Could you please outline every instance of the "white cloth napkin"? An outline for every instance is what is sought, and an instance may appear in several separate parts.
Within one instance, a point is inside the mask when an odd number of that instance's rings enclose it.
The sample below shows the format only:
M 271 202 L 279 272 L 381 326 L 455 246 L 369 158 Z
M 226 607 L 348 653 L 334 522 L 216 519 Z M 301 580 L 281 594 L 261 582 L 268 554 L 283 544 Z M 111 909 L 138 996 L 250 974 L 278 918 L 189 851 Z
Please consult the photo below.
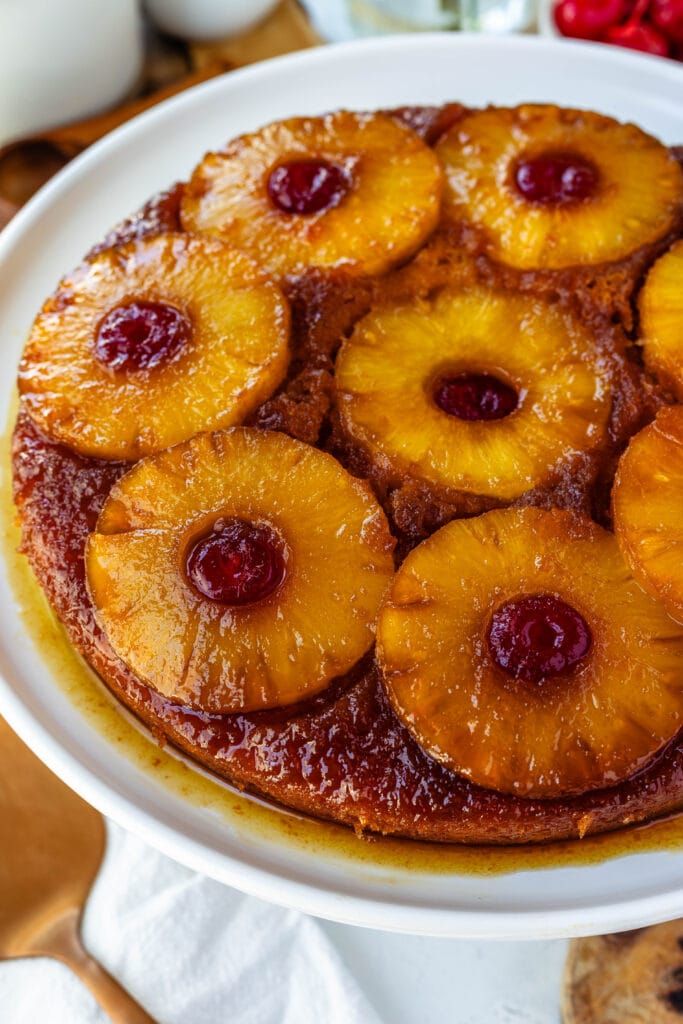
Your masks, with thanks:
M 327 923 L 262 902 L 183 868 L 118 828 L 110 825 L 107 855 L 86 907 L 83 931 L 86 948 L 163 1024 L 433 1024 L 558 1024 L 557 1004 L 564 943 L 472 943 L 392 935 Z M 67 967 L 46 959 L 0 962 L 0 1024 L 109 1024 L 108 1019 Z
M 181 867 L 119 829 L 110 827 L 107 855 L 88 902 L 83 927 L 84 945 L 145 1007 L 162 1024 L 276 1024 L 299 1024 L 308 1020 L 327 1024 L 378 1024 L 378 1020 L 315 919 L 267 904 Z M 0 968 L 0 1021 L 4 1024 L 82 1024 L 106 1024 L 107 1019 L 68 970 L 48 961 L 25 961 Z

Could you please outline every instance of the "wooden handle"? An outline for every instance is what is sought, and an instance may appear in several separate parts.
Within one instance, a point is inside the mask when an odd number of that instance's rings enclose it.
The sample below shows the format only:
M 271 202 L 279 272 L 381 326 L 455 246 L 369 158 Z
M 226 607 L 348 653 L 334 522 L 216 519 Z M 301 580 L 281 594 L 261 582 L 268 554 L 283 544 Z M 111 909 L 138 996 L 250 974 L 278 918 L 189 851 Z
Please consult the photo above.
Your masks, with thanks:
M 114 1024 L 155 1024 L 154 1020 L 126 990 L 85 951 L 80 938 L 80 912 L 76 909 L 69 909 L 65 913 L 49 922 L 43 930 L 33 935 L 22 951 L 22 955 L 48 956 L 59 960 L 69 966 L 90 991 L 101 1007 L 109 1016 Z

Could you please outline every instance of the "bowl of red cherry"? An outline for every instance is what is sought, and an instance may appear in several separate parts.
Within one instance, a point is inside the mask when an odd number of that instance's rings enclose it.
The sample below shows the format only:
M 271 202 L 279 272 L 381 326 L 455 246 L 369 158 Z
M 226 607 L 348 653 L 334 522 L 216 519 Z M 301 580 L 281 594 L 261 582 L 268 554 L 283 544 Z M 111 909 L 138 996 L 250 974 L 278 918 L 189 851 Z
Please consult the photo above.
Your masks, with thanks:
M 683 0 L 540 0 L 539 27 L 543 34 L 607 43 L 655 55 L 683 61 Z

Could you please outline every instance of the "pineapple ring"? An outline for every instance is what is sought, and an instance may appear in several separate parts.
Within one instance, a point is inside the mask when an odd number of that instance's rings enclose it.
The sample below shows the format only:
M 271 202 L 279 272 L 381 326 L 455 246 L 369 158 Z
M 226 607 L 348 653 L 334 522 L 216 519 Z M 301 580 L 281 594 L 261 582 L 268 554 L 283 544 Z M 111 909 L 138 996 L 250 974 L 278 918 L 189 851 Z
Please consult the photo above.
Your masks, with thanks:
M 519 269 L 552 269 L 617 260 L 665 235 L 678 218 L 683 197 L 683 173 L 679 164 L 663 145 L 633 125 L 622 125 L 610 118 L 583 111 L 561 110 L 551 105 L 524 105 L 513 109 L 491 109 L 474 113 L 457 122 L 440 140 L 435 148 L 445 167 L 447 180 L 445 211 L 447 219 L 472 222 L 485 232 L 489 254 L 495 259 Z M 598 183 L 590 197 L 556 205 L 529 201 L 516 189 L 513 178 L 515 162 L 555 154 L 573 154 L 597 171 Z
M 683 240 L 678 240 L 664 256 L 659 258 L 649 271 L 638 301 L 639 307 L 644 361 L 650 370 L 664 379 L 672 388 L 679 401 L 683 401 Z
M 382 273 L 417 250 L 436 226 L 439 218 L 443 181 L 443 175 L 438 159 L 416 133 L 384 115 L 341 112 L 318 118 L 297 118 L 274 123 L 257 132 L 234 140 L 221 152 L 208 154 L 194 171 L 181 203 L 181 222 L 186 229 L 214 234 L 248 252 L 275 275 L 298 274 L 312 266 L 341 268 L 355 275 Z M 338 167 L 350 184 L 349 191 L 337 203 L 312 214 L 287 213 L 275 206 L 267 191 L 271 173 L 289 161 L 324 160 Z
M 578 513 L 531 508 L 496 510 L 474 518 L 452 521 L 413 550 L 398 570 L 378 616 L 377 653 L 394 711 L 429 755 L 483 787 L 534 799 L 566 796 L 613 785 L 644 766 L 683 726 L 683 630 L 674 624 L 661 606 L 642 591 L 622 561 L 615 537 Z M 551 594 L 576 610 L 589 626 L 593 640 L 587 654 L 569 671 L 531 684 L 502 671 L 490 653 L 488 636 L 493 610 L 524 594 Z
M 342 423 L 348 435 L 368 448 L 377 460 L 401 475 L 406 473 L 449 489 L 509 500 L 546 481 L 561 461 L 601 443 L 610 409 L 610 391 L 602 376 L 590 335 L 578 321 L 540 299 L 473 288 L 464 292 L 442 291 L 435 300 L 374 310 L 362 320 L 338 353 L 335 372 Z M 518 406 L 509 416 L 484 422 L 470 421 L 442 412 L 433 397 L 434 383 L 441 371 L 488 373 L 517 389 Z
M 367 484 L 349 475 L 333 457 L 285 435 L 244 427 L 199 436 L 138 463 L 114 486 L 86 546 L 87 581 L 96 617 L 114 650 L 139 678 L 168 698 L 210 713 L 250 711 L 290 704 L 320 692 L 334 678 L 348 672 L 373 644 L 376 611 L 393 571 L 393 540 L 383 513 Z M 190 581 L 188 553 L 219 518 L 252 523 L 282 539 L 285 579 L 267 596 L 244 605 L 230 605 L 203 595 Z
M 270 396 L 285 375 L 289 359 L 289 305 L 279 288 L 250 258 L 214 239 L 169 232 L 106 250 L 65 278 L 36 318 L 20 365 L 19 390 L 30 416 L 47 435 L 85 455 L 107 459 L 133 460 L 181 441 L 201 431 L 239 423 Z M 132 372 L 113 369 L 96 358 L 101 326 L 112 312 L 133 302 L 161 304 L 188 323 L 189 338 L 174 357 Z
M 633 438 L 620 460 L 612 493 L 615 532 L 625 559 L 645 589 L 659 599 L 673 618 L 683 624 L 683 406 L 672 406 L 660 410 L 655 421 L 643 429 Z

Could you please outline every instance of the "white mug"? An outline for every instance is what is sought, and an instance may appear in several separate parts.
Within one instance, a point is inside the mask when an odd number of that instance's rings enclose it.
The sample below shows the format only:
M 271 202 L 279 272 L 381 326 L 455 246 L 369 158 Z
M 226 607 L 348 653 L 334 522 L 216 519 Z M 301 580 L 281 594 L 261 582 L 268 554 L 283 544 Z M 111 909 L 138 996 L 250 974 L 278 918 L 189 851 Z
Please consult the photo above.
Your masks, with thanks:
M 115 105 L 131 93 L 140 77 L 144 58 L 143 26 L 138 0 L 0 0 L 0 145 L 54 126 L 83 118 Z

